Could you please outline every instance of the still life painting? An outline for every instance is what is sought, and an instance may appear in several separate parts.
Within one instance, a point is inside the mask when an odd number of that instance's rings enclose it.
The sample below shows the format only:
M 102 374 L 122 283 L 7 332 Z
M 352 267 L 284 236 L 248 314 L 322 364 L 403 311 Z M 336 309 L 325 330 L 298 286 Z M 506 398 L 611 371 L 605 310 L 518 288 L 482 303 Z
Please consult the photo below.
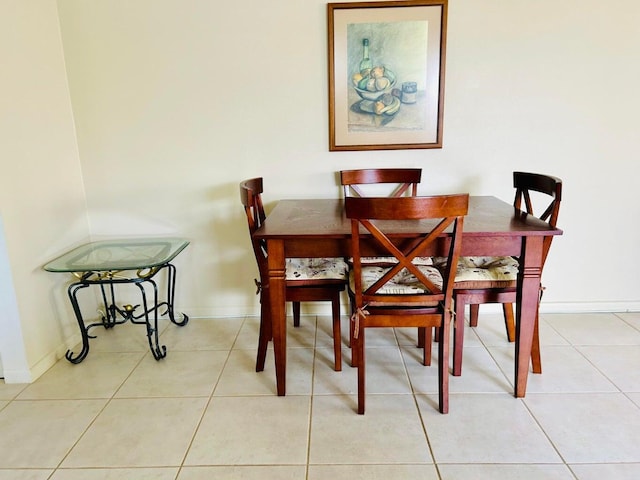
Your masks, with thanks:
M 329 84 L 330 150 L 358 150 L 420 148 L 440 148 L 442 144 L 442 127 L 446 1 L 426 1 L 368 2 L 329 4 Z

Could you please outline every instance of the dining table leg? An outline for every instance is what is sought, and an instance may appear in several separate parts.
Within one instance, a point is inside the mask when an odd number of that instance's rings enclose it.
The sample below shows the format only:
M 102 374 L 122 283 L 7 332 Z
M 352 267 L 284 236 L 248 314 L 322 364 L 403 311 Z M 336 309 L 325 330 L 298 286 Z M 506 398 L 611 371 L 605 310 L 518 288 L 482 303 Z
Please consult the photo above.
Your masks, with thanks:
M 515 397 L 525 397 L 526 391 L 534 328 L 539 305 L 539 290 L 542 267 L 543 247 L 543 236 L 525 236 L 522 240 L 523 244 L 519 270 L 516 309 L 515 375 Z
M 276 374 L 277 396 L 284 396 L 286 393 L 286 277 L 284 247 L 284 241 L 281 239 L 269 239 L 267 244 L 268 256 L 268 274 L 269 278 L 268 293 L 270 301 L 271 320 L 273 339 Z

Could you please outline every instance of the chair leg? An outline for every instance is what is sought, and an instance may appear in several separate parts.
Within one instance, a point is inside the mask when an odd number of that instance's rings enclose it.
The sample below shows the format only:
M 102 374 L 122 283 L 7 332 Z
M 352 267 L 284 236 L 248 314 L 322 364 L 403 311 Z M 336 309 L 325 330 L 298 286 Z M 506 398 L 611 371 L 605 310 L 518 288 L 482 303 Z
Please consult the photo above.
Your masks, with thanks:
M 348 344 L 349 348 L 353 348 L 353 326 L 351 320 L 350 323 L 349 346 Z M 349 318 L 351 319 L 355 311 L 354 306 L 354 299 L 351 298 L 351 295 L 349 299 L 350 301 L 350 313 Z M 351 365 L 354 366 L 356 365 Z
M 350 321 L 351 354 L 351 367 L 357 367 L 359 362 L 357 344 L 357 340 L 354 336 L 354 328 L 353 321 Z
M 507 332 L 508 342 L 515 342 L 515 324 L 513 304 L 509 303 L 504 303 L 506 304 L 502 304 L 505 323 L 505 327 Z
M 426 366 L 430 366 L 431 364 L 432 344 L 433 340 L 433 327 L 418 327 L 419 335 L 419 343 L 423 343 L 423 364 Z
M 479 308 L 479 304 L 471 304 L 470 307 L 470 326 L 473 327 L 477 327 L 478 323 Z
M 358 350 L 356 345 L 358 340 L 354 338 L 355 326 L 354 322 L 351 319 L 353 318 L 354 310 L 352 306 L 351 310 L 351 314 L 349 322 L 349 342 L 351 350 L 351 367 L 358 367 Z
M 537 315 L 534 325 L 534 329 L 531 354 L 532 367 L 533 373 L 538 374 L 542 373 L 541 361 L 541 357 L 539 335 L 539 320 Z
M 259 339 L 256 363 L 256 372 L 260 372 L 264 370 L 264 368 L 268 343 L 272 338 L 272 331 L 271 324 L 269 303 L 267 299 L 269 295 L 266 295 L 261 292 L 261 307 L 260 324 Z
M 358 364 L 358 414 L 365 414 L 365 333 L 362 327 L 359 332 L 358 337 L 355 341 L 355 350 L 357 350 Z
M 454 301 L 455 305 L 455 316 L 453 320 L 454 327 L 453 352 L 453 376 L 461 376 L 464 338 L 465 320 L 465 303 L 460 298 L 456 297 Z
M 439 352 L 438 357 L 438 370 L 439 392 L 439 411 L 443 414 L 447 414 L 449 410 L 449 347 L 451 324 L 450 326 L 451 316 L 449 312 L 444 312 L 443 319 L 443 324 L 440 330 L 440 335 L 438 348 Z
M 294 300 L 293 305 L 293 321 L 294 327 L 299 327 L 300 325 L 300 302 L 295 302 Z
M 341 345 L 341 336 L 340 313 L 340 296 L 337 292 L 332 300 L 333 333 L 334 349 L 334 371 L 342 371 Z
M 536 312 L 536 316 L 534 325 L 534 329 L 532 343 L 532 351 L 531 355 L 532 367 L 533 373 L 540 374 L 542 373 L 541 361 L 541 357 L 539 335 L 539 306 L 545 289 L 541 284 L 540 286 L 539 295 L 538 312 Z

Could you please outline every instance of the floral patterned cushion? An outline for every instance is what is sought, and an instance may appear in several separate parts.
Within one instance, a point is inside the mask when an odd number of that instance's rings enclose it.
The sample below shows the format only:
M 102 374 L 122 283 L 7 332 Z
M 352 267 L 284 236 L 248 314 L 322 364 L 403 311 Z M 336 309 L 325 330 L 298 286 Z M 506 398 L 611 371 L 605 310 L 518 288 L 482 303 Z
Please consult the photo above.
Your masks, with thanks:
M 376 256 L 378 257 L 361 257 L 361 264 L 369 266 L 392 266 L 398 263 L 395 257 Z M 433 265 L 432 257 L 415 257 L 412 262 L 416 265 L 429 266 Z M 348 261 L 349 265 L 353 265 L 353 257 L 350 257 Z
M 347 263 L 341 258 L 288 258 L 286 261 L 286 280 L 293 280 L 331 279 L 342 279 L 346 280 L 348 269 Z
M 518 260 L 510 256 L 505 256 L 501 257 L 461 257 L 458 262 L 455 280 L 456 288 L 468 288 L 507 287 L 514 283 L 517 279 L 519 265 Z M 434 264 L 440 268 L 446 264 L 446 258 L 439 258 L 434 260 Z
M 420 283 L 414 275 L 403 268 L 390 282 L 376 292 L 382 294 L 413 294 L 428 293 L 426 287 Z M 363 291 L 367 289 L 385 273 L 390 269 L 378 266 L 367 266 L 362 268 Z M 418 266 L 419 270 L 438 287 L 442 286 L 442 277 L 438 269 L 432 266 Z M 355 281 L 354 272 L 351 270 L 349 279 L 351 291 L 355 291 Z

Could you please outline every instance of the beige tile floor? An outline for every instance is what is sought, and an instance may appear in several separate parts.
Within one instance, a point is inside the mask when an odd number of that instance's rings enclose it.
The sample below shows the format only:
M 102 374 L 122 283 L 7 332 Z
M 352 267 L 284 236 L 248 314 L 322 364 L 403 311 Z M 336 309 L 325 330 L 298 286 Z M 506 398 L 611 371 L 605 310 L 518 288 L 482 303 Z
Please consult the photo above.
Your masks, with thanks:
M 322 480 L 361 479 L 490 480 L 511 479 L 591 480 L 606 478 L 621 480 L 640 479 L 640 313 L 614 314 L 550 314 L 542 316 L 543 375 L 530 375 L 527 397 L 519 400 L 512 396 L 513 346 L 507 343 L 499 315 L 482 314 L 478 329 L 467 328 L 463 377 L 451 378 L 450 413 L 442 416 L 437 410 L 436 368 L 420 366 L 412 330 L 382 330 L 369 333 L 367 415 L 356 415 L 355 370 L 348 366 L 350 354 L 344 346 L 345 365 L 342 372 L 333 372 L 329 318 L 305 316 L 299 329 L 288 328 L 288 396 L 276 397 L 273 358 L 270 350 L 265 373 L 254 372 L 258 319 L 193 319 L 183 328 L 164 322 L 161 338 L 169 355 L 158 363 L 149 354 L 142 326 L 124 325 L 98 334 L 85 361 L 75 366 L 63 359 L 31 385 L 0 385 L 0 480 L 152 480 L 247 479 Z

